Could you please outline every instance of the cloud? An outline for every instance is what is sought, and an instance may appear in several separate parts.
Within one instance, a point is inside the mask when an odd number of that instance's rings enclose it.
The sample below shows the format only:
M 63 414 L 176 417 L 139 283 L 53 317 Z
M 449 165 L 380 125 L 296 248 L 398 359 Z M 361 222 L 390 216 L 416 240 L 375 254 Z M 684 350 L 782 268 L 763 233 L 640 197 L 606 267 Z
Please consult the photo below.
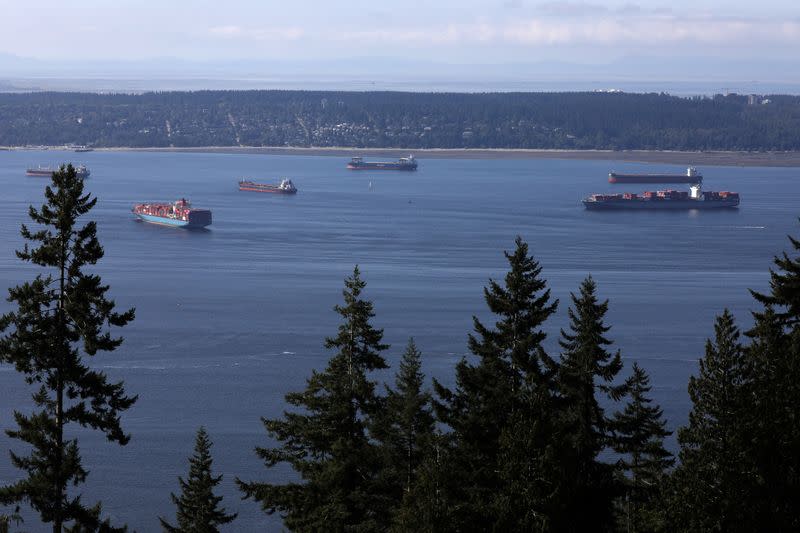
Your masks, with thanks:
M 305 29 L 298 27 L 264 28 L 246 28 L 236 25 L 226 25 L 209 28 L 208 33 L 215 37 L 233 39 L 245 39 L 259 41 L 286 40 L 296 40 L 302 38 L 305 34 Z
M 394 26 L 379 26 L 310 30 L 299 27 L 257 28 L 235 25 L 225 25 L 209 28 L 209 34 L 218 39 L 258 41 L 265 42 L 306 40 L 319 46 L 398 46 L 422 48 L 429 47 L 489 46 L 494 45 L 523 47 L 554 46 L 614 47 L 628 49 L 636 47 L 658 48 L 701 45 L 712 46 L 747 47 L 754 43 L 764 46 L 787 45 L 800 45 L 800 20 L 741 18 L 704 13 L 684 17 L 662 9 L 646 11 L 634 4 L 627 4 L 613 10 L 592 4 L 569 2 L 552 2 L 541 5 L 562 16 L 507 17 L 500 20 L 440 25 Z M 593 11 L 595 16 L 584 16 Z
M 562 17 L 574 17 L 591 16 L 609 12 L 608 8 L 602 5 L 582 2 L 574 2 L 566 0 L 567 1 L 556 1 L 546 2 L 538 5 L 538 11 L 544 15 Z

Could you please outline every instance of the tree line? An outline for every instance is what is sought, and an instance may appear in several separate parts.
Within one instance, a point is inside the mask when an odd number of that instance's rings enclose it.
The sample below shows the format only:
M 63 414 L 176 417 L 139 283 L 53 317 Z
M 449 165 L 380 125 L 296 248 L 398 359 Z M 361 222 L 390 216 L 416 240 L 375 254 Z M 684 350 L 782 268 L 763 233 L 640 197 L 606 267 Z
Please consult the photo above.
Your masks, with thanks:
M 373 374 L 388 367 L 383 332 L 373 324 L 377 315 L 358 267 L 345 279 L 338 330 L 324 342 L 332 354 L 325 367 L 310 374 L 302 388 L 287 395 L 283 416 L 262 420 L 270 444 L 255 449 L 267 471 L 235 480 L 244 498 L 259 503 L 266 514 L 278 514 L 291 531 L 478 531 L 607 532 L 796 531 L 800 528 L 800 300 L 800 241 L 789 238 L 794 251 L 776 257 L 768 293 L 754 292 L 754 326 L 743 334 L 727 309 L 718 316 L 695 375 L 688 384 L 692 406 L 687 425 L 677 431 L 677 458 L 663 446 L 669 435 L 661 408 L 652 401 L 650 377 L 637 362 L 626 370 L 605 318 L 610 302 L 599 299 L 596 282 L 588 276 L 570 297 L 567 328 L 559 332 L 558 355 L 545 349 L 546 324 L 559 308 L 527 243 L 518 237 L 512 250 L 505 253 L 509 268 L 502 279 L 489 281 L 483 292 L 493 323 L 475 319 L 467 344 L 472 355 L 456 364 L 454 386 L 427 380 L 422 371 L 423 352 L 410 338 L 392 384 L 381 385 Z M 44 268 L 46 272 L 8 292 L 16 309 L 0 317 L 0 361 L 13 366 L 33 388 L 34 413 L 15 412 L 16 427 L 7 435 L 26 444 L 24 453 L 11 451 L 11 461 L 25 477 L 0 489 L 0 503 L 10 507 L 0 524 L 6 532 L 32 510 L 55 531 L 125 531 L 102 516 L 102 506 L 83 502 L 77 487 L 87 480 L 76 439 L 67 435 L 75 423 L 104 433 L 110 441 L 125 445 L 131 438 L 121 428 L 121 416 L 137 399 L 86 364 L 86 358 L 116 349 L 123 340 L 110 332 L 134 319 L 134 310 L 117 312 L 100 277 L 84 270 L 104 256 L 92 221 L 78 228 L 77 221 L 95 205 L 71 165 L 54 174 L 42 208 L 29 208 L 37 229 L 21 228 L 27 243 L 17 256 Z M 214 491 L 221 478 L 212 474 L 211 437 L 200 427 L 187 479 L 180 478 L 175 517 L 159 517 L 164 531 L 211 532 L 235 521 Z M 293 481 L 269 482 L 269 470 L 279 465 L 292 467 Z
M 295 146 L 307 147 L 436 148 L 507 148 L 548 149 L 800 151 L 800 97 L 781 95 L 754 98 L 737 94 L 689 98 L 653 93 L 649 94 L 585 92 L 563 93 L 436 93 L 297 91 L 199 91 L 132 94 L 107 94 L 51 92 L 0 94 L 0 146 L 51 145 L 76 144 L 103 147 Z

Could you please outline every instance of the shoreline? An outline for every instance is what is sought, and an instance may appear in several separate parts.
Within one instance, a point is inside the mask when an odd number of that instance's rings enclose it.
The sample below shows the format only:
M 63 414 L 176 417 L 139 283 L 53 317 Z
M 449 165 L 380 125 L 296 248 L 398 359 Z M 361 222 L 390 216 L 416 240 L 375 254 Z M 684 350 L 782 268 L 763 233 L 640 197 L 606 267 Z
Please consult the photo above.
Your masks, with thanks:
M 672 164 L 690 166 L 793 167 L 800 167 L 800 152 L 665 151 L 635 150 L 614 151 L 610 150 L 509 149 L 406 149 L 384 148 L 318 147 L 270 147 L 208 146 L 204 147 L 120 147 L 94 148 L 98 152 L 149 152 L 234 154 L 323 156 L 350 157 L 361 155 L 367 157 L 389 157 L 396 158 L 413 154 L 420 159 L 566 159 Z M 0 150 L 35 150 L 35 148 L 9 147 L 0 147 Z M 70 150 L 64 147 L 47 147 L 51 149 Z

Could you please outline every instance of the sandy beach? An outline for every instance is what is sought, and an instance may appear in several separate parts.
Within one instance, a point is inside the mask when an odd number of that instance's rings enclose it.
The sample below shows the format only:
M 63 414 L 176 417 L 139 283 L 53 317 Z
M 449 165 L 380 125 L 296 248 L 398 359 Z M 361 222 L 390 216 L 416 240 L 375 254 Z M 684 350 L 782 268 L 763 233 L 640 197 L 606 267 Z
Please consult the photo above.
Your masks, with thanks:
M 702 152 L 656 151 L 564 150 L 496 149 L 377 149 L 373 148 L 323 147 L 186 147 L 131 148 L 121 147 L 117 148 L 97 148 L 98 151 L 137 151 L 160 152 L 215 153 L 275 155 L 294 155 L 352 157 L 358 155 L 370 158 L 395 158 L 412 154 L 421 159 L 446 158 L 473 159 L 562 159 L 607 160 L 686 165 L 778 167 L 800 167 L 800 152 L 721 152 L 714 151 Z
M 95 148 L 95 151 L 215 153 L 236 154 L 325 156 L 348 158 L 361 155 L 367 158 L 399 158 L 411 154 L 420 159 L 565 159 L 624 161 L 658 164 L 669 164 L 693 166 L 800 167 L 800 152 L 669 151 L 625 150 L 618 151 L 606 150 L 504 149 L 406 149 L 384 148 L 318 147 L 280 147 L 208 146 L 204 147 L 113 147 Z M 37 147 L 10 147 L 0 146 L 0 150 L 72 150 L 63 146 Z

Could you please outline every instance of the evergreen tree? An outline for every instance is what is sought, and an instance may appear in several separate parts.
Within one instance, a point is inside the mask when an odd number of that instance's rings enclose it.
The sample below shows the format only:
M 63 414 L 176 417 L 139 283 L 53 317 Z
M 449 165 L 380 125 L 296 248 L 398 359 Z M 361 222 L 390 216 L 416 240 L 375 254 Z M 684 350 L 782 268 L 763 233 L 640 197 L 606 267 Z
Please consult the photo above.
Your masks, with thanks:
M 786 252 L 773 260 L 778 270 L 771 270 L 770 291 L 767 295 L 751 291 L 756 300 L 764 304 L 764 309 L 754 313 L 755 325 L 747 334 L 753 341 L 746 351 L 752 380 L 752 389 L 747 411 L 750 416 L 750 455 L 755 462 L 762 489 L 762 527 L 775 531 L 800 531 L 800 465 L 800 418 L 796 415 L 800 401 L 800 255 L 791 256 Z M 800 251 L 800 240 L 788 237 L 795 252 Z
M 792 259 L 785 251 L 781 256 L 773 258 L 778 271 L 770 270 L 770 294 L 765 294 L 751 290 L 750 292 L 757 301 L 767 306 L 775 312 L 775 318 L 783 324 L 794 326 L 800 324 L 800 255 Z M 790 242 L 795 251 L 800 252 L 800 240 L 788 236 Z M 776 312 L 775 308 L 782 308 Z
M 667 472 L 674 464 L 673 455 L 664 448 L 664 439 L 672 433 L 665 429 L 666 425 L 661 408 L 652 404 L 652 399 L 647 395 L 651 390 L 649 375 L 634 361 L 632 375 L 626 382 L 626 388 L 629 396 L 623 411 L 615 413 L 614 424 L 617 433 L 614 450 L 623 457 L 617 462 L 624 476 L 625 495 L 620 507 L 620 530 L 630 533 L 655 531 L 659 529 L 656 505 Z
M 453 507 L 459 478 L 454 472 L 448 438 L 437 430 L 433 435 L 419 466 L 411 489 L 403 498 L 402 504 L 394 516 L 391 531 L 410 533 L 441 533 L 457 530 L 470 530 L 457 527 L 457 516 Z
M 517 236 L 515 252 L 505 254 L 510 266 L 503 286 L 491 279 L 484 291 L 484 296 L 490 311 L 499 317 L 493 329 L 473 317 L 475 334 L 468 337 L 469 350 L 479 359 L 475 364 L 463 359 L 456 366 L 456 390 L 450 390 L 434 380 L 434 386 L 440 401 L 435 402 L 438 419 L 452 428 L 454 473 L 462 477 L 459 481 L 460 492 L 453 503 L 454 511 L 463 527 L 488 530 L 496 520 L 495 498 L 502 483 L 498 456 L 501 436 L 507 430 L 511 417 L 528 405 L 522 398 L 521 390 L 526 383 L 546 383 L 552 379 L 555 364 L 546 354 L 541 345 L 547 335 L 540 328 L 548 317 L 554 313 L 558 302 L 550 302 L 550 292 L 541 276 L 541 267 L 528 253 L 528 245 Z
M 189 460 L 190 467 L 187 481 L 179 477 L 179 482 L 181 489 L 181 497 L 171 494 L 172 502 L 177 506 L 177 525 L 173 526 L 163 518 L 159 518 L 161 524 L 165 531 L 177 533 L 217 533 L 218 526 L 232 522 L 238 514 L 227 514 L 224 508 L 218 507 L 223 498 L 214 494 L 214 489 L 222 479 L 222 475 L 212 476 L 212 457 L 210 451 L 212 444 L 204 426 L 197 431 L 193 456 Z
M 600 531 L 610 528 L 613 520 L 613 500 L 616 492 L 613 480 L 613 467 L 598 460 L 600 453 L 613 443 L 611 422 L 606 416 L 598 400 L 600 394 L 616 402 L 626 387 L 612 385 L 622 366 L 620 352 L 612 354 L 605 349 L 613 343 L 604 336 L 611 329 L 603 324 L 609 301 L 599 302 L 596 295 L 596 284 L 590 276 L 581 283 L 579 295 L 571 294 L 573 305 L 568 311 L 570 323 L 570 334 L 562 330 L 559 343 L 563 350 L 558 380 L 561 403 L 561 422 L 565 429 L 572 459 L 567 460 L 568 473 L 566 478 L 569 485 L 562 493 L 564 499 L 557 529 L 568 531 Z
M 380 353 L 389 347 L 382 343 L 383 332 L 373 327 L 370 322 L 374 315 L 372 303 L 361 298 L 365 285 L 357 266 L 351 277 L 345 280 L 344 305 L 334 307 L 343 319 L 336 336 L 326 339 L 326 348 L 338 350 L 323 372 L 313 372 L 304 391 L 287 394 L 286 402 L 299 409 L 295 412 L 285 412 L 282 419 L 262 419 L 269 436 L 281 443 L 276 447 L 255 449 L 268 468 L 287 462 L 303 481 L 281 484 L 236 481 L 246 497 L 258 500 L 267 514 L 280 512 L 287 528 L 297 531 L 377 530 L 382 522 L 380 499 L 376 484 L 380 463 L 379 455 L 367 429 L 374 419 L 379 405 L 374 382 L 367 376 L 370 372 L 388 367 Z
M 18 429 L 6 431 L 10 437 L 25 442 L 31 452 L 26 456 L 11 452 L 12 464 L 26 473 L 27 477 L 0 489 L 0 502 L 7 504 L 25 502 L 38 513 L 43 522 L 52 523 L 53 533 L 59 533 L 71 521 L 77 530 L 110 528 L 107 522 L 100 523 L 100 506 L 86 507 L 78 495 L 70 495 L 66 487 L 84 483 L 89 473 L 83 468 L 77 440 L 66 435 L 65 428 L 74 424 L 98 430 L 110 441 L 125 445 L 130 439 L 122 430 L 119 416 L 136 401 L 136 397 L 125 396 L 123 382 L 111 383 L 104 373 L 91 369 L 81 355 L 93 356 L 102 351 L 114 351 L 122 342 L 122 338 L 113 337 L 108 328 L 124 326 L 134 318 L 134 310 L 116 313 L 114 302 L 105 297 L 108 289 L 99 276 L 83 271 L 86 266 L 93 265 L 103 257 L 103 250 L 96 236 L 96 224 L 92 221 L 78 229 L 76 221 L 94 207 L 97 200 L 84 192 L 84 183 L 69 164 L 55 173 L 45 192 L 46 202 L 40 209 L 30 207 L 29 216 L 41 229 L 34 231 L 22 224 L 21 236 L 35 245 L 17 252 L 18 258 L 50 270 L 47 274 L 40 274 L 32 281 L 10 289 L 8 300 L 18 308 L 0 317 L 0 361 L 13 365 L 29 384 L 38 386 L 32 397 L 38 410 L 30 416 L 16 411 L 14 416 Z
M 431 445 L 434 434 L 434 420 L 431 410 L 431 394 L 424 390 L 424 376 L 421 370 L 421 354 L 411 338 L 403 355 L 395 381 L 396 390 L 388 388 L 385 403 L 385 407 L 378 419 L 374 433 L 381 443 L 383 462 L 382 473 L 390 506 L 394 507 L 395 514 L 403 502 L 408 497 L 416 481 L 419 469 Z
M 689 378 L 689 394 L 693 405 L 687 426 L 678 431 L 678 440 L 680 445 L 679 464 L 672 476 L 667 512 L 668 528 L 678 531 L 759 531 L 765 526 L 758 518 L 761 499 L 757 494 L 758 481 L 752 460 L 747 452 L 747 441 L 755 436 L 748 434 L 748 411 L 751 400 L 749 364 L 740 341 L 740 333 L 731 314 L 726 310 L 716 320 L 714 341 L 707 341 L 704 357 L 699 361 L 699 376 Z
M 558 406 L 547 384 L 527 382 L 520 390 L 524 407 L 515 411 L 501 435 L 499 443 L 500 486 L 493 500 L 496 516 L 493 531 L 556 531 L 558 526 L 559 506 L 565 486 L 563 478 L 563 467 L 570 459 L 563 444 L 566 437 L 553 414 Z

